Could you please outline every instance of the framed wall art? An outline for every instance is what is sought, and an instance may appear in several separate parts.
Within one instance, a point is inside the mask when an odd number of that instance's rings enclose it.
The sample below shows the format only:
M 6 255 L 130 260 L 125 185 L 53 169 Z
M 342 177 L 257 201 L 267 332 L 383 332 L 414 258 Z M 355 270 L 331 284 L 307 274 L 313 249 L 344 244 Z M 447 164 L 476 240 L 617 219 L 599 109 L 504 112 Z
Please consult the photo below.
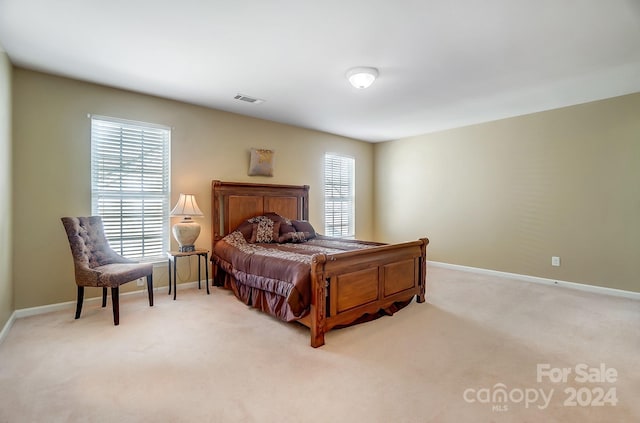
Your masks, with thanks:
M 250 162 L 248 176 L 273 176 L 274 160 L 275 151 L 266 149 L 260 149 L 252 148 L 250 154 Z

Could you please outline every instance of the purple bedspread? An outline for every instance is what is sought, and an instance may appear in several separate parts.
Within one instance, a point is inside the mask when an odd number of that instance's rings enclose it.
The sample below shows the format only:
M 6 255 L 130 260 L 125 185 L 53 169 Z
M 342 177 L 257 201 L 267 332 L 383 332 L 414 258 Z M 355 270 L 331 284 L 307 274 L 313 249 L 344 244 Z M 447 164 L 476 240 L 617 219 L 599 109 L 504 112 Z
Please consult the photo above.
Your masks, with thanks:
M 313 254 L 331 254 L 373 247 L 377 244 L 319 236 L 304 243 L 293 243 L 277 244 L 273 243 L 257 244 L 248 243 L 240 232 L 233 232 L 216 243 L 212 256 L 215 263 L 231 277 L 230 284 L 236 296 L 246 303 L 269 313 L 285 321 L 293 321 L 305 316 L 309 311 L 311 300 L 311 282 L 310 271 Z

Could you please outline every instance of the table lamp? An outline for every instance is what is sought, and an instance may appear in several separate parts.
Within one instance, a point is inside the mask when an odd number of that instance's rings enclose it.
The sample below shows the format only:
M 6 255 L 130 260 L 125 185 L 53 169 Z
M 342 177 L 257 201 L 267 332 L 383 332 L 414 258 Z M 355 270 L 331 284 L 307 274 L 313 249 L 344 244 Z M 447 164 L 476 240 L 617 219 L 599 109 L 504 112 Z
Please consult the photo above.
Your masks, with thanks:
M 188 252 L 196 250 L 194 244 L 199 235 L 201 229 L 199 224 L 192 219 L 192 217 L 203 217 L 204 215 L 197 205 L 194 194 L 181 194 L 176 205 L 170 213 L 171 217 L 184 217 L 181 221 L 173 226 L 172 230 L 174 237 L 178 243 L 180 252 Z

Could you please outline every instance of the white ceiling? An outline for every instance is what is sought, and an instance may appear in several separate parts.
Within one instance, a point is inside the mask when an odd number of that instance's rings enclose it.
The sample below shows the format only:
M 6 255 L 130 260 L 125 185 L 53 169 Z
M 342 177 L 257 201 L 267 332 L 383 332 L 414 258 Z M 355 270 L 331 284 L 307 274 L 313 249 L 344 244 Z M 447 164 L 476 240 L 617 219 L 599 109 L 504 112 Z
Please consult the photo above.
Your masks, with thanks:
M 131 0 L 0 0 L 0 43 L 15 65 L 65 76 L 374 142 L 394 139 L 606 98 L 640 91 L 640 0 L 269 0 Z M 368 90 L 357 90 L 348 85 L 345 72 L 353 66 L 377 66 L 380 77 Z M 267 100 L 257 106 L 232 99 L 238 93 Z

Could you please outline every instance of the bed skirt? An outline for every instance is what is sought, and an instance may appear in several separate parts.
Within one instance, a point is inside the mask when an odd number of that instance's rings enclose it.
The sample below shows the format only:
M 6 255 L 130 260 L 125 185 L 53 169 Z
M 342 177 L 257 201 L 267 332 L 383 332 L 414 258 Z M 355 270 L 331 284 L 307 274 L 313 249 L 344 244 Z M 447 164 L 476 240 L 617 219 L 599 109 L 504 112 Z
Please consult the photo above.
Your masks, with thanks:
M 226 289 L 230 289 L 238 299 L 247 305 L 269 314 L 283 321 L 288 322 L 300 320 L 310 313 L 308 308 L 302 315 L 296 316 L 287 305 L 285 297 L 257 288 L 249 286 L 237 281 L 231 274 L 218 267 L 215 280 L 215 284 Z M 403 308 L 410 304 L 413 299 L 413 295 L 407 299 L 395 302 L 385 309 L 381 309 L 374 313 L 365 314 L 348 323 L 336 326 L 336 328 L 342 328 L 374 320 L 384 316 L 391 316 Z

